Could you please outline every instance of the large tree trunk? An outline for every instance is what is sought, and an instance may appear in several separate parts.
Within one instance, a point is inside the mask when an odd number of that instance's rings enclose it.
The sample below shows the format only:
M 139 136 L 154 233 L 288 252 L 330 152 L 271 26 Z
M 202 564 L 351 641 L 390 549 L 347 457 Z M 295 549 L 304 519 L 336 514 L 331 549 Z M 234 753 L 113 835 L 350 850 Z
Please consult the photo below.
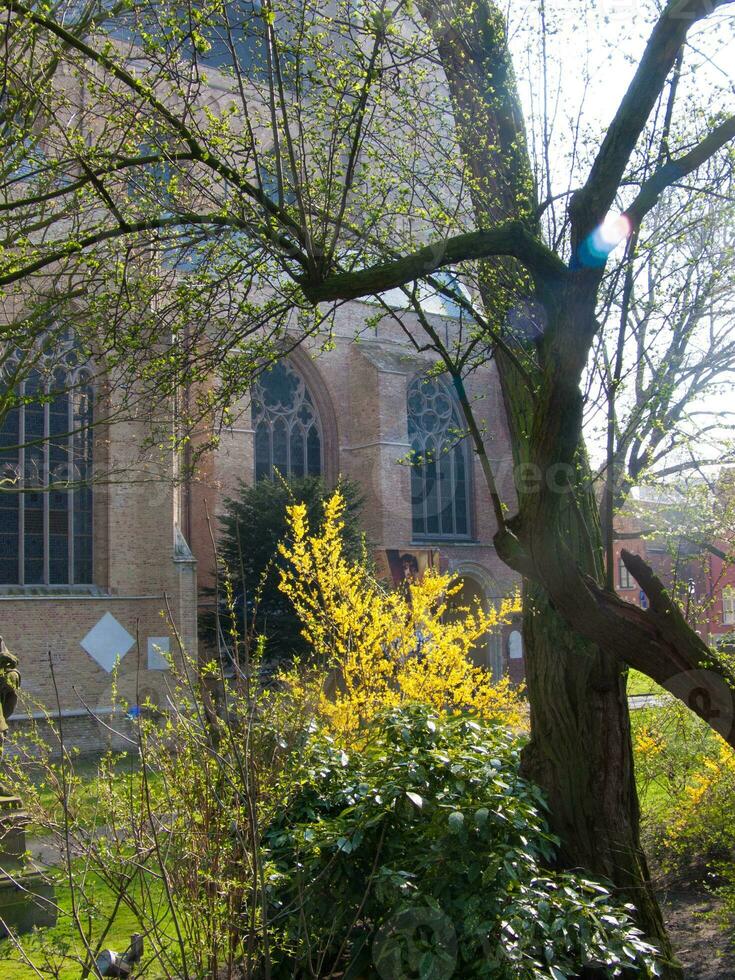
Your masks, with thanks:
M 531 713 L 531 740 L 522 758 L 525 774 L 543 789 L 549 802 L 551 827 L 561 840 L 559 859 L 561 867 L 582 869 L 613 881 L 624 900 L 635 905 L 639 925 L 672 963 L 665 976 L 679 977 L 659 908 L 651 887 L 646 860 L 639 843 L 639 812 L 634 773 L 623 663 L 613 662 L 569 629 L 539 588 L 527 583 L 524 596 L 524 630 L 526 675 Z
M 640 926 L 670 961 L 664 976 L 679 977 L 640 846 L 638 810 L 623 663 L 584 638 L 553 607 L 539 583 L 538 565 L 551 560 L 552 572 L 542 580 L 554 580 L 554 555 L 565 551 L 567 566 L 597 582 L 604 582 L 604 548 L 581 437 L 581 398 L 578 379 L 587 350 L 571 330 L 567 349 L 547 348 L 557 321 L 571 317 L 585 331 L 593 330 L 595 286 L 581 278 L 579 291 L 555 292 L 552 284 L 541 298 L 547 321 L 547 333 L 524 351 L 518 337 L 510 337 L 514 355 L 493 341 L 516 465 L 536 465 L 542 484 L 549 475 L 549 466 L 561 459 L 574 474 L 565 493 L 549 493 L 546 487 L 518 490 L 518 513 L 496 540 L 500 555 L 521 572 L 525 562 L 534 581 L 526 580 L 524 592 L 524 631 L 528 691 L 531 708 L 531 738 L 524 760 L 526 771 L 548 796 L 552 829 L 561 838 L 560 864 L 606 877 L 636 909 Z M 473 181 L 471 190 L 478 228 L 488 228 L 507 218 L 518 218 L 538 235 L 537 205 L 503 16 L 489 0 L 476 3 L 420 0 L 421 13 L 431 26 L 452 97 L 458 138 Z M 531 286 L 515 262 L 489 261 L 483 267 L 481 290 L 486 314 L 502 335 L 509 309 Z M 523 560 L 506 549 L 516 532 Z
M 544 790 L 549 803 L 551 827 L 561 841 L 559 860 L 561 867 L 582 869 L 612 881 L 622 898 L 636 907 L 638 924 L 667 960 L 664 977 L 680 976 L 651 883 L 645 856 L 640 845 L 639 815 L 626 688 L 626 664 L 581 637 L 555 609 L 542 587 L 527 579 L 524 584 L 523 611 L 526 675 L 531 715 L 531 737 L 523 758 L 525 774 Z M 579 452 L 575 485 L 559 496 L 553 515 L 554 526 L 539 527 L 537 537 L 546 541 L 546 548 L 568 549 L 578 570 L 601 582 L 604 572 L 604 545 L 586 457 Z M 513 443 L 522 445 L 531 410 L 525 390 L 514 379 L 511 367 L 501 355 L 499 363 Z M 528 525 L 549 520 L 548 512 L 537 510 L 538 493 L 523 493 L 519 490 L 519 513 Z
M 669 941 L 640 844 L 639 815 L 626 687 L 626 666 L 621 659 L 586 639 L 557 611 L 538 580 L 524 580 L 523 611 L 526 675 L 531 717 L 531 738 L 524 755 L 524 773 L 543 789 L 548 799 L 550 825 L 560 840 L 559 864 L 566 869 L 580 869 L 612 881 L 621 899 L 634 905 L 638 923 L 666 960 L 662 976 L 673 978 L 682 976 Z M 557 493 L 548 491 L 549 470 L 540 466 L 541 487 L 517 481 L 518 511 L 515 521 L 524 550 L 538 560 L 543 555 L 565 555 L 559 565 L 598 582 L 604 581 L 605 550 L 587 456 L 578 442 L 575 467 L 566 469 Z M 543 438 L 533 436 L 542 409 L 521 382 L 513 363 L 500 352 L 496 357 L 517 464 L 544 460 Z M 562 428 L 573 423 L 568 417 L 555 422 Z

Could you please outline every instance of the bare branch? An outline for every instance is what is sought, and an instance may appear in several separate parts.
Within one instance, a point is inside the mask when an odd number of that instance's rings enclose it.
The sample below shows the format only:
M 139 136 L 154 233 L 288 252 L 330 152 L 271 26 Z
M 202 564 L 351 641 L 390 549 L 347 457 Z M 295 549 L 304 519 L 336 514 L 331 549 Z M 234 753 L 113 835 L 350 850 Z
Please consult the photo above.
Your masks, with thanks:
M 627 164 L 652 110 L 676 61 L 689 30 L 696 22 L 708 16 L 716 8 L 733 2 L 733 0 L 671 0 L 662 13 L 654 27 L 635 74 L 608 130 L 591 169 L 586 185 L 571 201 L 570 210 L 573 217 L 573 247 L 586 237 L 603 219 L 612 205 Z
M 260 188 L 244 178 L 241 172 L 213 155 L 210 148 L 205 148 L 179 115 L 158 98 L 150 84 L 139 79 L 107 54 L 99 51 L 71 33 L 53 19 L 34 12 L 30 7 L 16 0 L 0 0 L 0 9 L 4 8 L 28 20 L 54 35 L 101 67 L 138 96 L 160 116 L 188 147 L 192 157 L 229 181 L 248 197 L 259 204 L 267 215 L 274 219 L 292 234 L 299 243 L 305 244 L 304 229 L 295 221 Z
M 735 116 L 731 116 L 714 129 L 695 147 L 688 153 L 675 159 L 670 160 L 643 183 L 639 192 L 632 204 L 626 209 L 625 213 L 635 225 L 639 224 L 643 217 L 655 206 L 661 193 L 676 182 L 694 171 L 708 160 L 722 147 L 735 138 Z

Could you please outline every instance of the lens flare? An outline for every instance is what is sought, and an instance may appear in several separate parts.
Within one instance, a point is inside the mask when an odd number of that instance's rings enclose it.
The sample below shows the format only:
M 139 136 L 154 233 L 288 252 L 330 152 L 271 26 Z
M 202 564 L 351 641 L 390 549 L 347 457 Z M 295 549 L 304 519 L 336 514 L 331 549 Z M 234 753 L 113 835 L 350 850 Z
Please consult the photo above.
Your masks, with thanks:
M 624 241 L 628 238 L 632 230 L 632 224 L 629 218 L 622 214 L 609 213 L 601 224 L 591 232 L 578 248 L 577 261 L 578 266 L 592 268 L 604 266 L 609 255 Z

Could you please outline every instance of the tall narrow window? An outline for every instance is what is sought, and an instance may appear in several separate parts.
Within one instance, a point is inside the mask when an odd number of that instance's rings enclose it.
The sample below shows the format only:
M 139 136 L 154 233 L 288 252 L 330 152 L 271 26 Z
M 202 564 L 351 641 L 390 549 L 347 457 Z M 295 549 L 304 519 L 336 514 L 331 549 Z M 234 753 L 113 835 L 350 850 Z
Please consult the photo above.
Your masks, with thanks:
M 630 573 L 621 556 L 618 562 L 619 583 L 619 587 L 621 590 L 634 588 L 634 584 Z
M 255 435 L 255 479 L 274 479 L 276 471 L 285 478 L 321 474 L 323 470 L 323 441 L 319 418 L 311 395 L 302 377 L 286 362 L 279 362 L 258 379 L 252 390 L 252 422 Z
M 468 537 L 470 533 L 469 506 L 469 465 L 466 442 L 457 403 L 452 391 L 438 378 L 417 377 L 410 383 L 408 391 L 408 431 L 411 448 L 411 486 L 413 535 L 419 537 Z
M 73 341 L 69 340 L 66 350 L 54 352 L 53 357 L 42 358 L 21 382 L 11 408 L 0 418 L 0 585 L 50 585 L 91 584 L 93 580 L 92 543 L 92 447 L 93 397 L 90 371 L 79 364 Z M 10 359 L 6 365 L 6 376 L 14 376 L 18 364 Z
M 723 591 L 722 599 L 723 607 L 723 625 L 735 625 L 735 588 L 728 586 Z

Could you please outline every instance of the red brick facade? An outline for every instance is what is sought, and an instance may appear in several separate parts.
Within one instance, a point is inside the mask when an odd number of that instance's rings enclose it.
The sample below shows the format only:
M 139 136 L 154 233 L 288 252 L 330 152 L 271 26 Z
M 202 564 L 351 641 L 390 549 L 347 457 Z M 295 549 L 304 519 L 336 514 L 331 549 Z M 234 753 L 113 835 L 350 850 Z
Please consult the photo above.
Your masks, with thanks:
M 639 504 L 637 516 L 619 518 L 616 527 L 619 534 L 624 535 L 615 542 L 616 571 L 615 576 L 616 589 L 623 598 L 637 605 L 645 604 L 645 596 L 632 579 L 629 588 L 620 578 L 620 552 L 624 548 L 642 556 L 669 590 L 676 596 L 689 622 L 707 643 L 716 644 L 721 636 L 735 631 L 735 610 L 728 601 L 730 594 L 735 595 L 735 567 L 732 562 L 733 542 L 724 534 L 710 541 L 702 542 L 683 533 L 657 536 L 652 530 L 657 526 L 656 510 Z

